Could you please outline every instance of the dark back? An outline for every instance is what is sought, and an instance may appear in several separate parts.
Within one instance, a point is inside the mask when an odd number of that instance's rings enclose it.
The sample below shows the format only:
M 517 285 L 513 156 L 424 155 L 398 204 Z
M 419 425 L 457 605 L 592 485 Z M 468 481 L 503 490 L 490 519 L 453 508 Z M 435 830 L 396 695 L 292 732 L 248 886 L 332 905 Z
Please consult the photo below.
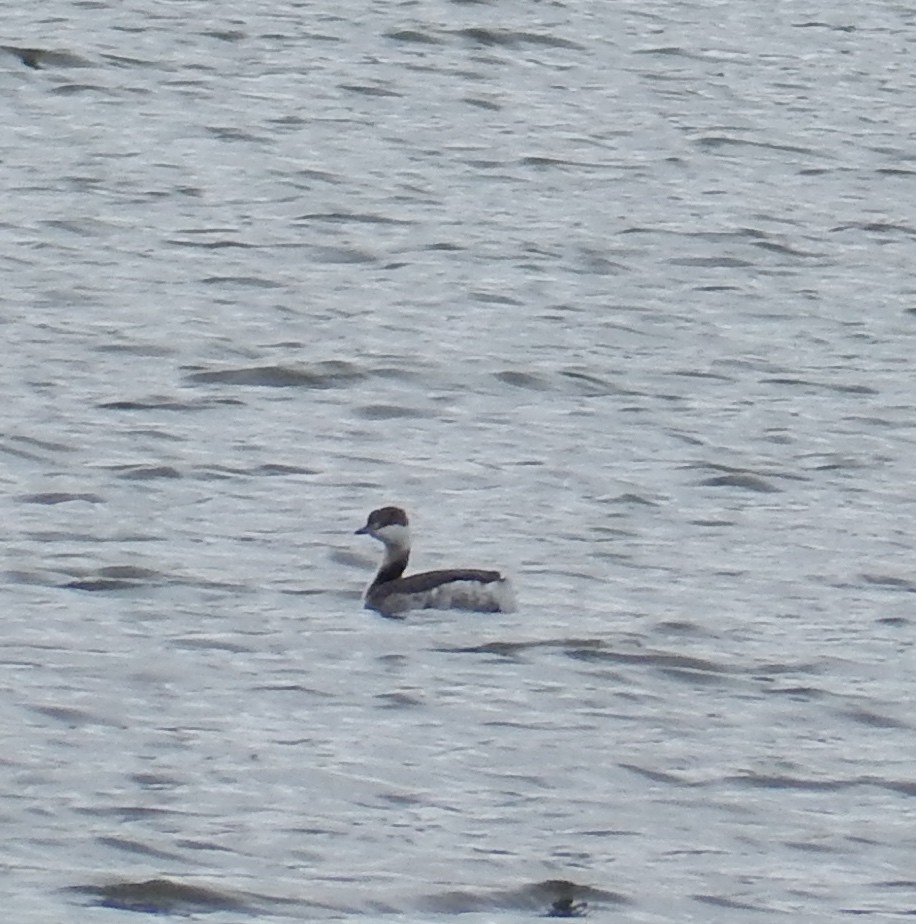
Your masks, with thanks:
M 382 576 L 381 571 L 373 586 L 377 591 L 386 594 L 391 593 L 406 594 L 427 592 L 443 584 L 458 581 L 476 581 L 484 585 L 501 580 L 501 572 L 472 569 L 447 569 L 420 573 L 401 578 L 381 580 Z

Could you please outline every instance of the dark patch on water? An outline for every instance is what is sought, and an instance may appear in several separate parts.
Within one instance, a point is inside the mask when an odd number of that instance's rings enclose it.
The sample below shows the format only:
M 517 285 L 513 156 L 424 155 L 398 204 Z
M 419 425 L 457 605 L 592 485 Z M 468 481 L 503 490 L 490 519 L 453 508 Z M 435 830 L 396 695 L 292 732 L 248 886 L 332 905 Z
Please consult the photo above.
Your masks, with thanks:
M 375 698 L 380 708 L 395 709 L 409 708 L 423 705 L 423 701 L 418 697 L 410 695 L 403 692 L 397 691 L 392 693 L 379 694 Z
M 785 153 L 811 155 L 815 153 L 813 149 L 809 147 L 754 140 L 726 135 L 707 135 L 696 139 L 696 144 L 700 147 L 714 150 L 731 147 L 741 147 Z M 696 57 L 691 53 L 676 48 L 676 52 L 686 57 Z M 698 59 L 703 60 L 702 55 Z
M 95 592 L 126 590 L 144 586 L 156 585 L 165 582 L 166 575 L 150 569 L 127 565 L 114 565 L 100 568 L 93 574 L 75 578 L 61 586 L 71 589 Z
M 32 69 L 41 69 L 47 67 L 89 67 L 90 63 L 85 59 L 70 53 L 37 48 L 27 48 L 15 46 L 0 45 L 0 50 L 9 54 L 16 58 L 24 65 Z
M 171 643 L 174 647 L 187 650 L 214 650 L 235 653 L 250 653 L 253 649 L 243 644 L 231 642 L 223 638 L 217 638 L 210 636 L 186 636 L 172 639 Z
M 222 285 L 229 284 L 233 286 L 242 286 L 247 288 L 270 289 L 281 288 L 283 284 L 270 279 L 255 276 L 251 276 L 219 275 L 221 276 L 211 276 L 203 278 L 201 282 L 208 285 Z
M 592 662 L 603 661 L 612 663 L 639 664 L 659 668 L 669 673 L 700 675 L 706 674 L 719 675 L 733 673 L 733 669 L 706 659 L 662 652 L 627 652 L 615 651 L 608 648 L 596 648 L 591 645 L 585 648 L 567 648 L 566 654 L 575 659 Z
M 607 502 L 615 505 L 624 506 L 637 506 L 660 507 L 660 504 L 648 498 L 638 494 L 627 492 L 613 497 L 607 498 Z
M 481 304 L 511 306 L 520 306 L 524 303 L 518 299 L 516 299 L 508 296 L 504 294 L 474 290 L 469 295 Z
M 605 662 L 617 664 L 643 664 L 672 672 L 683 672 L 693 674 L 723 675 L 737 673 L 734 669 L 707 659 L 655 651 L 627 652 L 612 649 L 605 641 L 598 639 L 550 639 L 517 642 L 505 641 L 494 641 L 472 646 L 437 649 L 446 653 L 471 654 L 491 654 L 506 658 L 518 658 L 527 651 L 538 649 L 560 649 L 564 655 L 574 660 L 586 662 Z
M 232 848 L 213 842 L 208 841 L 206 842 L 193 839 L 185 839 L 183 838 L 176 841 L 177 846 L 191 850 L 198 851 L 210 851 L 230 854 L 234 852 Z
M 359 417 L 368 420 L 389 420 L 405 418 L 410 419 L 424 418 L 433 416 L 432 412 L 418 409 L 394 405 L 386 405 L 376 404 L 359 407 L 356 412 Z
M 237 913 L 251 913 L 255 910 L 250 903 L 227 892 L 207 887 L 186 884 L 165 879 L 154 879 L 138 882 L 123 882 L 104 885 L 73 886 L 70 890 L 91 897 L 95 903 L 102 907 L 152 914 L 189 914 L 203 912 L 230 911 Z
M 573 393 L 585 397 L 631 395 L 633 393 L 595 375 L 576 369 L 563 369 L 559 373 L 560 380 L 570 386 Z
M 111 470 L 117 473 L 117 477 L 129 480 L 143 481 L 165 479 L 179 479 L 183 477 L 176 468 L 166 465 L 126 465 L 126 466 L 113 466 Z
M 516 642 L 504 641 L 494 641 L 472 646 L 438 649 L 446 653 L 472 653 L 493 654 L 503 657 L 517 657 L 526 651 L 541 648 L 567 648 L 571 645 L 575 648 L 603 647 L 605 643 L 600 640 L 591 639 L 587 640 L 578 640 L 572 639 L 566 640 L 548 639 Z
M 529 884 L 513 889 L 476 892 L 457 890 L 431 895 L 421 899 L 420 909 L 428 913 L 449 914 L 461 914 L 500 911 L 533 912 L 546 916 L 563 917 L 577 917 L 584 913 L 587 905 L 624 905 L 630 903 L 630 899 L 619 893 L 562 880 L 547 880 Z
M 418 44 L 433 45 L 441 45 L 442 41 L 428 32 L 411 29 L 402 29 L 404 30 L 392 31 L 385 33 L 385 37 L 392 40 L 401 42 Z
M 117 723 L 106 720 L 80 709 L 63 706 L 33 706 L 33 711 L 66 725 L 71 728 L 76 728 L 89 725 L 103 725 L 113 727 L 120 727 Z
M 529 44 L 551 47 L 582 50 L 583 46 L 575 42 L 555 36 L 538 33 L 479 27 L 470 27 L 464 29 L 456 30 L 453 34 L 479 45 L 487 46 L 515 47 L 520 45 Z
M 823 698 L 827 695 L 825 691 L 819 688 L 807 686 L 792 686 L 794 687 L 776 688 L 770 688 L 765 691 L 769 695 L 775 694 L 786 696 L 801 702 L 806 702 Z
M 896 168 L 882 167 L 875 170 L 876 174 L 884 176 L 892 176 L 909 177 L 916 176 L 916 170 L 900 168 Z
M 694 623 L 685 621 L 676 620 L 660 621 L 655 627 L 655 631 L 661 634 L 668 634 L 682 636 L 708 636 L 709 634 L 706 629 Z
M 885 588 L 889 590 L 900 591 L 910 593 L 916 592 L 916 582 L 909 578 L 902 578 L 890 575 L 862 573 L 861 577 L 866 583 Z
M 92 504 L 104 503 L 104 499 L 98 495 L 89 493 L 48 492 L 29 495 L 23 495 L 18 498 L 20 502 L 48 505 L 56 505 L 76 501 L 80 501 Z
M 97 405 L 100 409 L 111 410 L 136 411 L 158 410 L 175 411 L 195 411 L 204 410 L 223 405 L 243 405 L 240 400 L 233 398 L 204 398 L 188 401 L 152 397 L 147 399 L 126 399 L 104 402 Z
M 155 790 L 163 790 L 175 788 L 181 783 L 176 777 L 155 773 L 137 773 L 130 775 L 130 779 L 145 788 Z
M 100 836 L 95 839 L 99 844 L 134 855 L 146 856 L 164 860 L 181 860 L 181 854 L 174 852 L 168 852 L 157 849 L 138 841 L 114 836 Z
M 344 84 L 340 84 L 339 88 L 345 91 L 368 96 L 379 97 L 391 97 L 400 98 L 403 94 L 389 88 L 376 85 Z
M 807 389 L 824 390 L 844 394 L 855 394 L 871 396 L 879 394 L 878 390 L 865 385 L 849 385 L 819 382 L 789 377 L 773 377 L 761 379 L 762 383 L 796 386 L 800 386 Z
M 666 262 L 676 266 L 705 267 L 746 268 L 755 265 L 749 261 L 738 258 L 728 257 L 720 256 L 722 257 L 683 257 L 671 258 Z
M 827 792 L 838 791 L 849 788 L 859 781 L 852 781 L 829 779 L 807 779 L 781 774 L 760 774 L 752 772 L 725 778 L 727 782 L 758 788 L 802 791 L 811 792 Z
M 894 617 L 881 617 L 875 620 L 876 622 L 882 625 L 886 625 L 898 628 L 904 627 L 909 625 L 910 621 L 904 617 L 892 616 Z
M 312 475 L 317 474 L 317 470 L 295 465 L 276 463 L 265 463 L 254 469 L 252 473 L 262 475 L 275 476 L 298 475 Z
M 495 374 L 495 378 L 504 383 L 515 387 L 522 388 L 538 391 L 549 391 L 553 387 L 543 376 L 515 370 L 506 370 L 506 371 Z
M 653 782 L 662 783 L 679 787 L 697 787 L 705 784 L 690 781 L 669 773 L 653 769 L 641 767 L 633 764 L 621 763 L 620 767 L 635 773 Z
M 88 578 L 68 582 L 61 586 L 66 588 L 91 592 L 103 592 L 124 590 L 139 586 L 139 584 L 132 582 L 119 581 L 97 578 L 96 579 Z
M 743 473 L 733 473 L 725 475 L 713 476 L 702 481 L 701 485 L 715 487 L 732 487 L 759 493 L 778 493 L 780 489 L 759 476 Z
M 237 30 L 229 30 L 205 29 L 200 32 L 201 36 L 211 37 L 221 41 L 234 43 L 241 41 L 247 37 L 247 33 Z
M 796 841 L 782 841 L 786 846 L 808 853 L 828 853 L 832 854 L 841 852 L 837 847 L 827 844 L 818 844 L 810 842 Z
M 317 263 L 348 265 L 349 264 L 367 264 L 377 262 L 377 257 L 368 251 L 352 247 L 312 246 L 310 252 L 312 260 Z M 395 263 L 388 266 L 396 267 L 406 265 L 405 263 Z
M 214 239 L 202 241 L 193 241 L 180 238 L 170 238 L 166 242 L 176 246 L 197 248 L 211 250 L 234 249 L 253 249 L 255 245 L 242 241 L 227 239 Z M 200 233 L 207 233 L 202 230 Z
M 911 723 L 905 722 L 899 719 L 877 713 L 871 710 L 860 708 L 856 708 L 841 713 L 844 717 L 863 725 L 876 728 L 891 728 L 908 729 L 912 727 Z
M 98 353 L 125 353 L 130 356 L 174 356 L 176 351 L 157 343 L 101 343 L 92 348 Z
M 340 224 L 361 224 L 399 226 L 411 226 L 414 222 L 370 213 L 346 212 L 335 212 L 321 213 L 307 213 L 298 217 L 294 221 L 313 222 L 319 221 Z
M 351 364 L 344 362 L 325 362 L 311 366 L 291 367 L 276 365 L 254 367 L 230 368 L 192 372 L 185 377 L 187 381 L 194 384 L 208 384 L 284 388 L 312 388 L 321 389 L 348 386 L 365 378 L 366 374 Z
M 713 906 L 737 910 L 760 911 L 771 911 L 767 907 L 750 903 L 729 897 L 712 895 L 696 894 L 692 896 L 696 901 Z
M 856 31 L 856 25 L 846 25 L 831 23 L 820 21 L 808 21 L 793 24 L 793 28 L 821 28 L 833 31 L 851 33 Z
M 910 780 L 885 780 L 871 779 L 867 781 L 877 787 L 908 796 L 916 796 L 916 781 Z
M 71 83 L 55 87 L 48 91 L 51 95 L 64 97 L 93 92 L 113 98 L 115 94 L 107 87 L 97 85 L 81 83 Z
M 916 228 L 907 224 L 881 221 L 867 221 L 863 222 L 851 222 L 836 226 L 830 229 L 831 232 L 854 230 L 860 230 L 868 232 L 873 232 L 881 234 L 890 233 L 895 234 L 899 233 L 908 236 L 916 236 Z
M 463 252 L 466 248 L 453 242 L 438 242 L 432 244 L 426 245 L 423 249 L 434 252 Z

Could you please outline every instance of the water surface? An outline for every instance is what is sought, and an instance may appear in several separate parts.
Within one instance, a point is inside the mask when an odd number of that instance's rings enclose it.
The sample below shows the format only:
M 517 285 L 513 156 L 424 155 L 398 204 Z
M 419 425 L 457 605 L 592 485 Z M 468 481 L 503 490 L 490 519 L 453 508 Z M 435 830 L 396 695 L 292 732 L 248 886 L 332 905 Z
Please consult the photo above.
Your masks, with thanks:
M 834 5 L 515 3 L 409 4 L 35 4 L 10 10 L 0 56 L 3 309 L 0 427 L 5 530 L 1 789 L 8 856 L 4 903 L 17 922 L 138 920 L 144 914 L 222 922 L 364 919 L 522 921 L 553 912 L 630 922 L 891 919 L 913 914 L 913 494 L 914 406 L 912 14 L 884 3 Z M 411 510 L 418 567 L 503 567 L 514 574 L 521 605 L 513 615 L 432 613 L 390 622 L 360 609 L 378 549 L 351 532 L 384 502 Z

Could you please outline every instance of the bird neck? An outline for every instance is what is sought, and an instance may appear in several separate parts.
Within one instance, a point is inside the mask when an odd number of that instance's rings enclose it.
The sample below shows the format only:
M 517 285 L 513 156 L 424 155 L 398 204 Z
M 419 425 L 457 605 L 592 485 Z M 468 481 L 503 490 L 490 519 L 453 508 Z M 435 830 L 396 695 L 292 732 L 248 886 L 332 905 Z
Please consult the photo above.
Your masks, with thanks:
M 386 545 L 383 560 L 372 586 L 395 580 L 401 577 L 407 566 L 410 552 L 409 545 Z

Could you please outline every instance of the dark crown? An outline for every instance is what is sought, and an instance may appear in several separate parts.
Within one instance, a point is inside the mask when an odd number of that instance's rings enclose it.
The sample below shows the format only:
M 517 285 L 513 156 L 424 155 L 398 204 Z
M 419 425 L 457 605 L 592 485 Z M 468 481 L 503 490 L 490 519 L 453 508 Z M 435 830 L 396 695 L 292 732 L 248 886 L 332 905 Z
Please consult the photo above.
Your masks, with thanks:
M 372 511 L 368 518 L 368 525 L 374 529 L 379 529 L 391 525 L 395 525 L 408 526 L 407 516 L 404 510 L 398 507 L 392 506 L 387 506 Z

